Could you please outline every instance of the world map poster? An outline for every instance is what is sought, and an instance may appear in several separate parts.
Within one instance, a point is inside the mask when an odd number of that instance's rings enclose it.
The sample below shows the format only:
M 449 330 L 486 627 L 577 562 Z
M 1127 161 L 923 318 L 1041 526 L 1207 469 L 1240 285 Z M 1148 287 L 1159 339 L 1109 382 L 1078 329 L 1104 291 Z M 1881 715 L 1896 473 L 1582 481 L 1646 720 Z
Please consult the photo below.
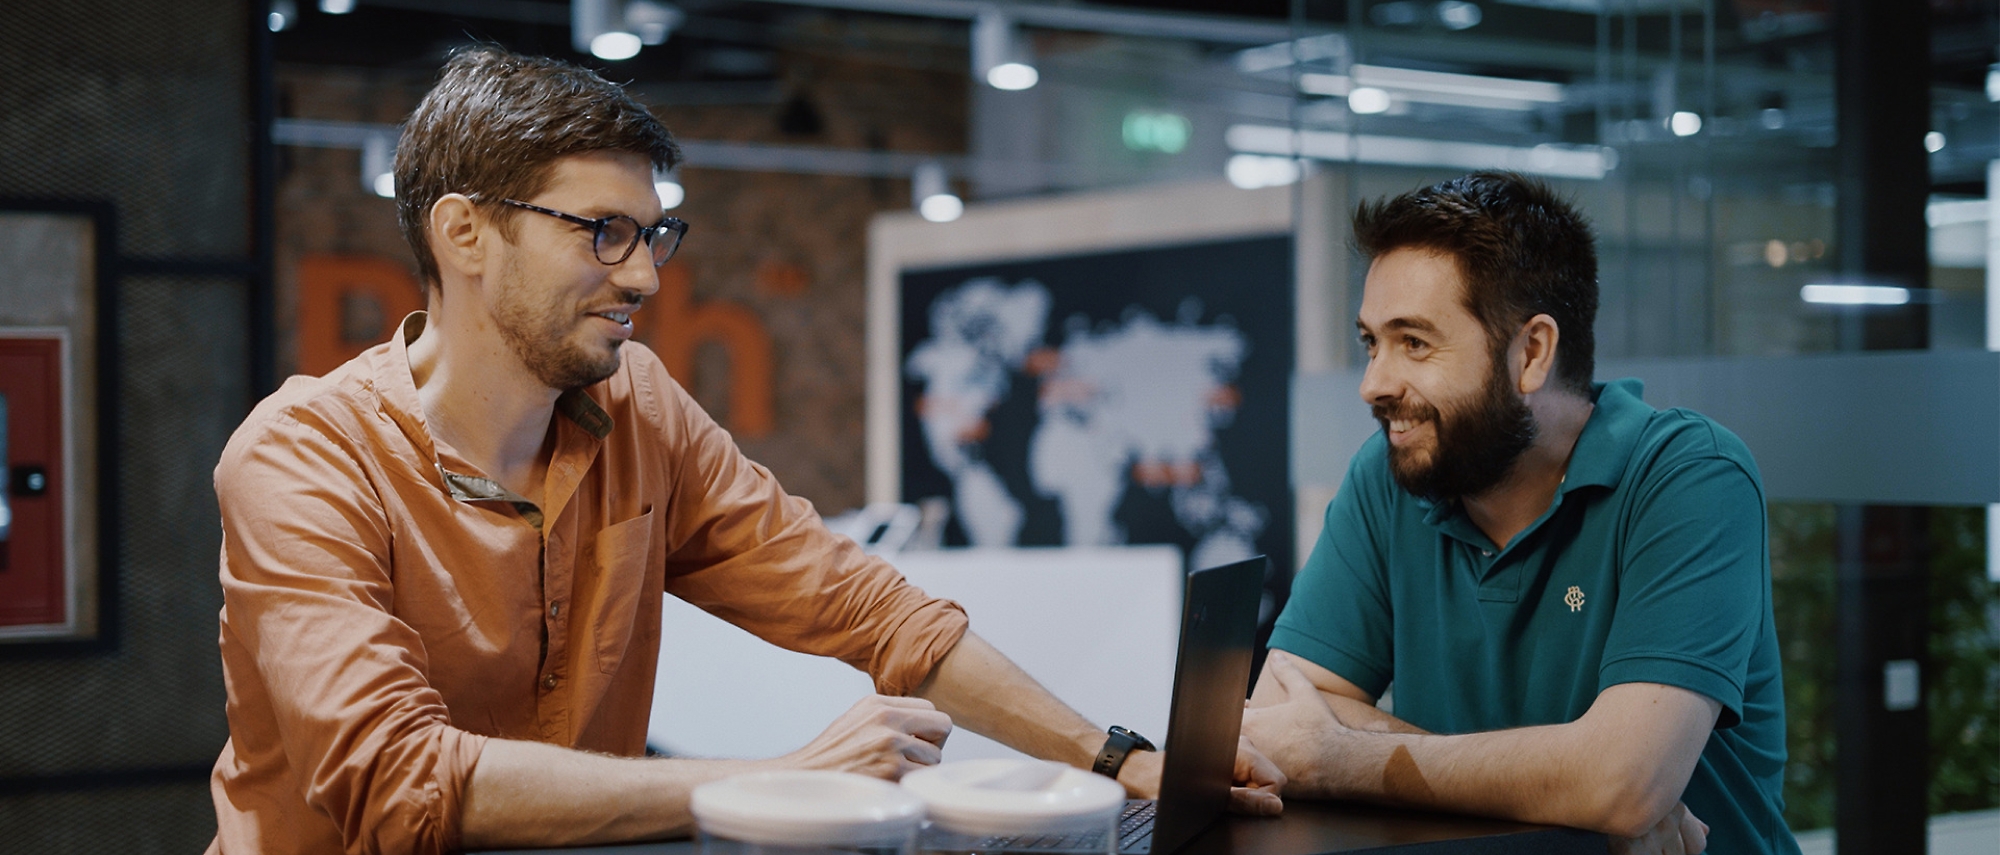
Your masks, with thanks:
M 1293 565 L 1293 521 L 1289 474 L 1289 379 L 1294 367 L 1293 245 L 1289 236 L 1256 238 L 906 271 L 901 275 L 902 495 L 906 503 L 943 496 L 951 507 L 945 546 L 1084 546 L 1167 543 L 1180 546 L 1191 570 L 1265 553 L 1283 582 Z

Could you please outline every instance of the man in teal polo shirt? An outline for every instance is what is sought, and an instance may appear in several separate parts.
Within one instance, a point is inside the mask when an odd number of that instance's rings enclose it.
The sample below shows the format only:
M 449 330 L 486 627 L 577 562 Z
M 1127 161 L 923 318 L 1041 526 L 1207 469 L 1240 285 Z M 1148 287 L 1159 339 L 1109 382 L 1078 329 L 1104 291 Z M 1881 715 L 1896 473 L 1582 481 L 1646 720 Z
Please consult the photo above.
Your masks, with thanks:
M 1780 661 L 1773 624 L 1764 497 L 1756 465 L 1738 438 L 1700 414 L 1645 405 L 1638 381 L 1592 383 L 1596 266 L 1588 222 L 1546 186 L 1510 173 L 1478 173 L 1358 208 L 1355 242 L 1371 261 L 1357 326 L 1370 359 L 1359 392 L 1383 427 L 1356 455 L 1271 639 L 1273 650 L 1245 716 L 1245 734 L 1288 775 L 1287 797 L 1350 798 L 1600 830 L 1622 851 L 1797 853 L 1781 814 L 1785 743 Z M 1374 705 L 1393 684 L 1393 716 Z

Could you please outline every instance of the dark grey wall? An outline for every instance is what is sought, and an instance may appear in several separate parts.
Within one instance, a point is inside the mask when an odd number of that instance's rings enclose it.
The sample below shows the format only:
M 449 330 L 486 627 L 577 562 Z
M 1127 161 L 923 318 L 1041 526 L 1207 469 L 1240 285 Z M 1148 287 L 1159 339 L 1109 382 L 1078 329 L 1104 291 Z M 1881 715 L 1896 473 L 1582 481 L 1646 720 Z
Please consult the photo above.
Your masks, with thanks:
M 248 406 L 245 261 L 250 251 L 250 20 L 246 0 L 178 0 L 169 4 L 103 0 L 9 0 L 0 6 L 0 196 L 105 200 L 116 207 L 119 257 L 114 328 L 122 370 L 114 379 L 119 409 L 116 560 L 105 569 L 117 592 L 115 636 L 110 650 L 58 656 L 0 647 L 0 848 L 22 852 L 199 852 L 213 835 L 214 817 L 201 769 L 211 765 L 227 734 L 215 640 L 221 595 L 215 579 L 219 532 L 209 475 L 223 443 Z

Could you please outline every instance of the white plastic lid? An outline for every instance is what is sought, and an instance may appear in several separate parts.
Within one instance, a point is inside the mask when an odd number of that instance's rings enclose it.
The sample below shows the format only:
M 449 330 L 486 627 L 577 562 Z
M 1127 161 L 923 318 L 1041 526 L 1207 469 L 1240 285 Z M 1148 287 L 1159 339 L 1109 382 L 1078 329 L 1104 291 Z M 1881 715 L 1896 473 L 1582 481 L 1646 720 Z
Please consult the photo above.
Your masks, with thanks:
M 1107 777 L 1052 762 L 1014 759 L 986 759 L 951 762 L 915 771 L 903 776 L 902 787 L 922 798 L 933 821 L 949 829 L 970 834 L 1014 834 L 1071 829 L 1114 820 L 1127 799 L 1123 787 Z
M 691 808 L 701 832 L 724 838 L 764 845 L 855 845 L 898 841 L 922 821 L 925 812 L 921 800 L 891 783 L 851 773 L 824 771 L 779 771 L 740 775 L 701 785 L 692 793 Z

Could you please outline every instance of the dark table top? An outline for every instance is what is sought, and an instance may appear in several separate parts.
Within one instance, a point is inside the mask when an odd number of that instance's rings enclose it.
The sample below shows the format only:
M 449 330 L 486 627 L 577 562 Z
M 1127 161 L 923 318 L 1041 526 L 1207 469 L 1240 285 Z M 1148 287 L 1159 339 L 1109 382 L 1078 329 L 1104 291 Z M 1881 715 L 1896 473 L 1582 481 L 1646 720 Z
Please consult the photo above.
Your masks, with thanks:
M 1332 853 L 1394 853 L 1406 855 L 1604 855 L 1608 849 L 1605 836 L 1591 832 L 1453 815 L 1405 811 L 1360 804 L 1287 800 L 1283 817 L 1269 818 L 1229 816 L 1173 855 L 1328 855 Z M 557 850 L 509 850 L 515 855 L 532 852 L 562 853 L 566 855 L 699 855 L 699 844 L 685 840 Z

